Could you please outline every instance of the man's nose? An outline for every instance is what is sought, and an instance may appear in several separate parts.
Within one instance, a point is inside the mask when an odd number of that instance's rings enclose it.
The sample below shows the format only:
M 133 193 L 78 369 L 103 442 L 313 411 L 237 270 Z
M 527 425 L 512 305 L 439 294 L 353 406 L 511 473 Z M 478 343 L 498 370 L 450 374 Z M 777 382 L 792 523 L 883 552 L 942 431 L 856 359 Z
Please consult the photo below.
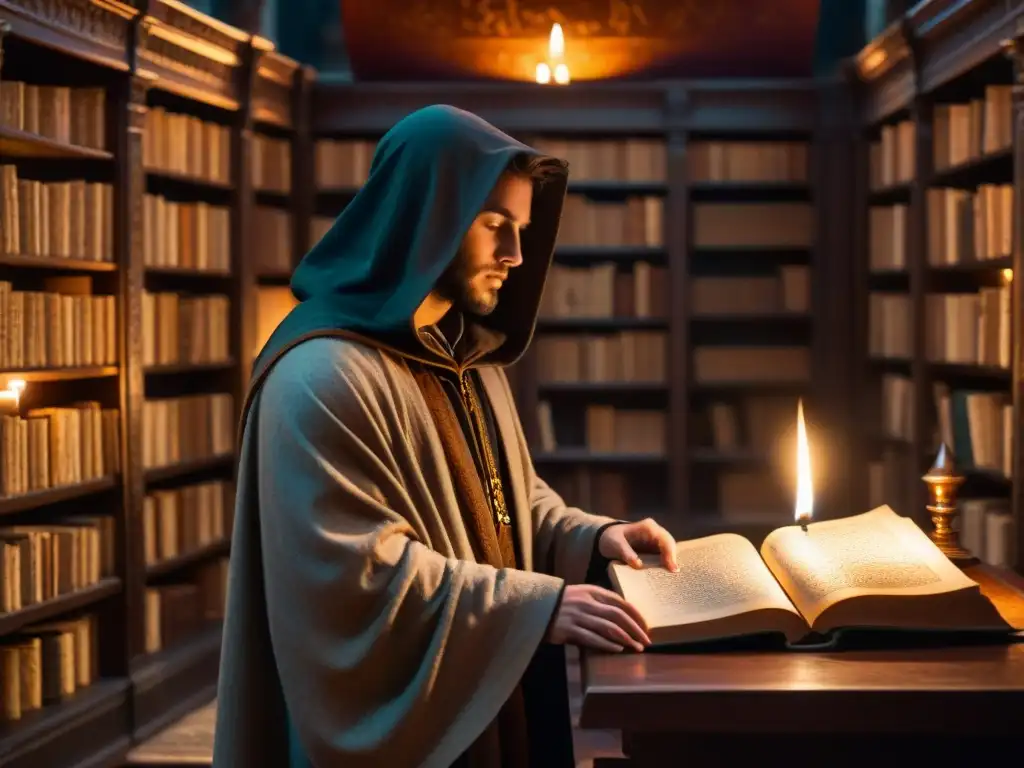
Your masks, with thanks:
M 510 268 L 520 266 L 523 261 L 520 238 L 515 234 L 507 238 L 500 249 L 498 257 L 500 262 L 505 266 Z

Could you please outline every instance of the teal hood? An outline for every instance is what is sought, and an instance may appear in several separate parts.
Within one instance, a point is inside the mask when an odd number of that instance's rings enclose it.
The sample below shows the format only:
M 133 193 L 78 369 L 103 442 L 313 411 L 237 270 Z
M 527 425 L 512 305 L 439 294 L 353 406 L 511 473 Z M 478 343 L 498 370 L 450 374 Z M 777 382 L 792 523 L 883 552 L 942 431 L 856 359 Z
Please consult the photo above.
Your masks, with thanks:
M 294 272 L 290 286 L 299 303 L 274 331 L 256 360 L 253 375 L 259 379 L 283 352 L 308 337 L 341 334 L 421 358 L 429 354 L 413 328 L 413 315 L 457 253 L 463 237 L 503 172 L 517 155 L 542 155 L 473 114 L 447 105 L 435 105 L 418 110 L 399 121 L 378 143 L 366 183 Z M 567 173 L 556 174 L 535 186 L 530 225 L 521 235 L 523 263 L 512 271 L 501 290 L 498 307 L 488 316 L 466 315 L 466 322 L 481 326 L 502 340 L 478 362 L 502 366 L 515 362 L 527 348 L 533 333 L 544 284 L 550 267 L 567 184 Z

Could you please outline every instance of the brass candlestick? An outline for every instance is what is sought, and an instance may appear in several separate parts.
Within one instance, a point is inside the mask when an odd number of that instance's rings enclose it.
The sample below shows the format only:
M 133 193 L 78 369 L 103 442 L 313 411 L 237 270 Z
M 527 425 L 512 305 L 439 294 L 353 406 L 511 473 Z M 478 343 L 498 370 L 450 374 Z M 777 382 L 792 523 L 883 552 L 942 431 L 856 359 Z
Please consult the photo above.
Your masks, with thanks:
M 935 529 L 929 534 L 931 539 L 947 558 L 958 565 L 963 566 L 978 562 L 971 554 L 960 545 L 959 534 L 954 524 L 958 515 L 956 494 L 960 485 L 964 482 L 965 478 L 957 473 L 951 450 L 942 442 L 932 468 L 921 478 L 928 487 L 930 502 L 926 507 L 930 514 Z

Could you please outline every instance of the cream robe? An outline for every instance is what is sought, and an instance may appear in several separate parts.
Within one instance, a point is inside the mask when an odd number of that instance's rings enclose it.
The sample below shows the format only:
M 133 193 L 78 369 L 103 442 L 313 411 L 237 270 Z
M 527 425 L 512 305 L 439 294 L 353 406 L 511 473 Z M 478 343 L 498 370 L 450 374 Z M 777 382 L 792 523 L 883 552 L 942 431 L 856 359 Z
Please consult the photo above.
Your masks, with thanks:
M 308 761 L 317 768 L 449 766 L 487 726 L 520 679 L 547 630 L 564 584 L 583 582 L 599 528 L 613 520 L 571 508 L 535 474 L 507 380 L 498 367 L 480 371 L 508 457 L 517 536 L 525 570 L 499 569 L 475 562 L 437 431 L 406 363 L 388 354 L 342 338 L 313 338 L 287 350 L 252 400 L 242 438 L 219 689 L 214 768 L 282 768 L 287 765 L 289 715 Z

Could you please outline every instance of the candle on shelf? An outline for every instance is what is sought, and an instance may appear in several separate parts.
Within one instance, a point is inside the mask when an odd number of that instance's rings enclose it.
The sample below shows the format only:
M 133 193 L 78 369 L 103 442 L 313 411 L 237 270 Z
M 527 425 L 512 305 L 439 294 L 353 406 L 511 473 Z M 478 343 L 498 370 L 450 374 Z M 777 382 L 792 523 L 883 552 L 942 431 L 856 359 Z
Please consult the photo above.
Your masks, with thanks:
M 9 415 L 17 415 L 19 412 L 19 393 L 11 390 L 0 390 L 0 416 Z
M 806 428 L 802 400 L 801 398 L 798 402 L 797 427 L 797 488 L 795 510 L 795 520 L 806 532 L 806 526 L 812 520 L 813 504 L 812 478 L 809 445 Z
M 571 79 L 568 65 L 564 62 L 565 46 L 564 35 L 560 24 L 554 23 L 549 35 L 547 61 L 539 62 L 536 66 L 535 79 L 538 84 L 549 84 L 553 81 L 560 85 L 567 85 Z

